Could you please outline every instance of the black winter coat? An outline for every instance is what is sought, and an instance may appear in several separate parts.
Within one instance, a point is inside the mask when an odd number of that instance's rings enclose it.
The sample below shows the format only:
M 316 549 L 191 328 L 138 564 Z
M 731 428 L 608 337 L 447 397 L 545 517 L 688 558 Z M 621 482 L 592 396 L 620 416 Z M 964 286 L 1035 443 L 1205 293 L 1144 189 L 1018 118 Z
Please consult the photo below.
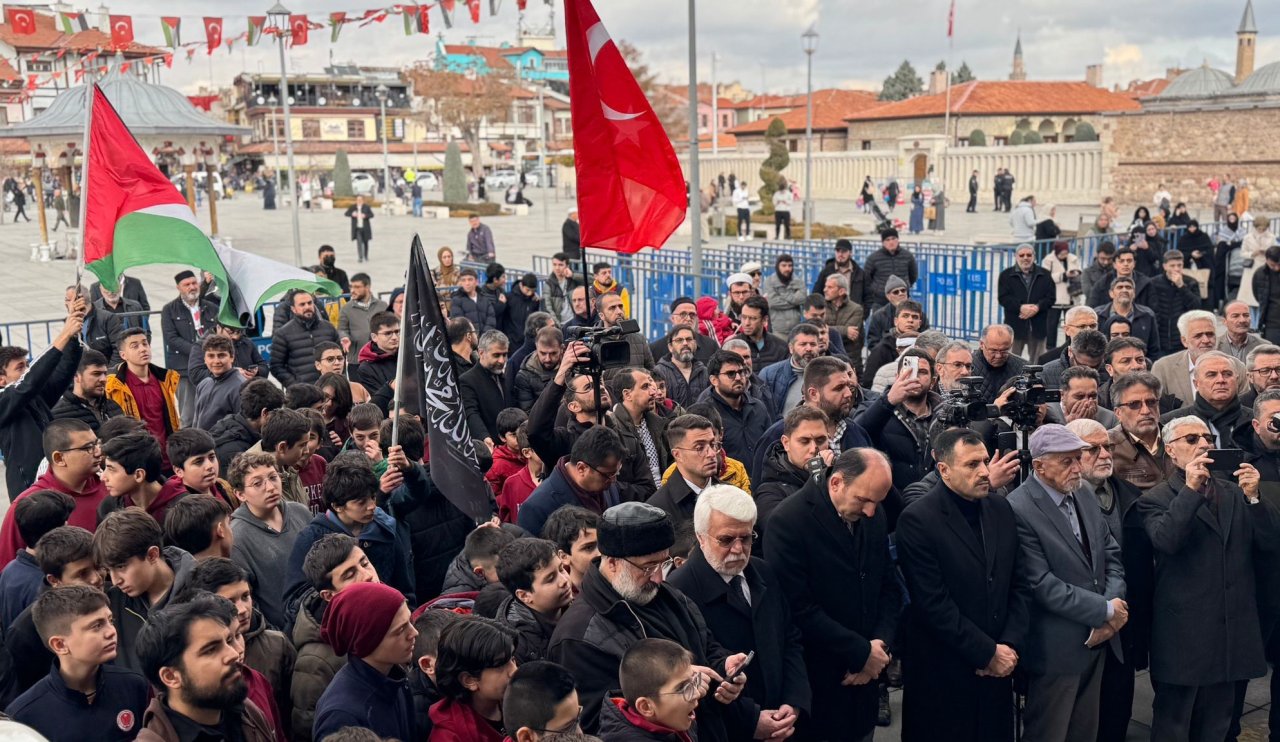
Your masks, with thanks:
M 216 423 L 210 432 L 215 442 L 217 457 L 220 463 L 220 470 L 224 472 L 228 471 L 231 461 L 236 455 L 245 451 L 254 446 L 261 439 L 261 435 L 250 427 L 247 418 L 238 413 L 224 417 Z
M 216 326 L 218 307 L 209 301 L 199 301 L 201 323 L 201 327 L 197 328 L 191 313 L 180 296 L 164 306 L 161 311 L 161 321 L 165 351 L 165 368 L 177 371 L 181 376 L 186 377 L 190 357 L 193 347 L 198 346 L 202 338 L 213 332 Z
M 912 599 L 908 611 L 911 642 L 907 642 L 904 663 L 903 740 L 927 742 L 943 739 L 972 742 L 1012 740 L 1014 731 L 1012 678 L 979 677 L 976 672 L 987 667 L 1000 643 L 1021 651 L 1030 618 L 1031 588 L 1019 570 L 1021 555 L 1014 512 L 1004 497 L 990 497 L 977 501 L 982 538 L 978 537 L 959 510 L 960 497 L 939 482 L 933 490 L 907 507 L 899 518 L 895 535 L 900 564 Z
M 493 439 L 495 443 L 499 443 L 495 425 L 498 414 L 509 405 L 503 396 L 500 377 L 496 377 L 487 369 L 478 364 L 459 377 L 458 384 L 471 436 L 475 440 Z
M 518 286 L 507 293 L 506 311 L 503 317 L 500 329 L 507 335 L 511 347 L 517 347 L 523 342 L 525 335 L 525 326 L 528 316 L 535 312 L 542 311 L 542 300 L 538 295 L 526 296 Z
M 470 320 L 479 335 L 488 330 L 498 329 L 498 322 L 497 311 L 493 301 L 478 291 L 475 299 L 470 298 L 460 290 L 454 293 L 450 301 L 449 318 L 464 317 Z
M 1147 668 L 1149 663 L 1154 579 L 1154 553 L 1141 516 L 1134 506 L 1143 493 L 1135 486 L 1122 478 L 1114 476 L 1109 479 L 1115 498 L 1112 513 L 1103 513 L 1112 536 L 1121 547 L 1126 590 L 1125 600 L 1129 608 L 1129 620 L 1121 630 L 1120 637 L 1125 664 L 1139 670 Z
M 1258 303 L 1259 315 L 1259 324 L 1257 332 L 1264 337 L 1269 327 L 1273 329 L 1280 321 L 1280 317 L 1274 316 L 1271 310 L 1271 281 L 1273 277 L 1280 277 L 1280 273 L 1271 270 L 1265 263 L 1257 268 L 1252 277 L 1252 284 L 1254 296 Z
M 1178 348 L 1180 336 L 1177 326 L 1177 320 L 1183 313 L 1195 309 L 1199 309 L 1201 304 L 1199 283 L 1193 278 L 1184 275 L 1182 287 L 1178 287 L 1162 273 L 1151 280 L 1148 293 L 1149 307 L 1156 316 L 1156 325 L 1160 340 L 1160 348 L 1166 349 Z
M 4 459 L 7 490 L 11 502 L 35 481 L 37 469 L 44 457 L 42 438 L 45 428 L 52 419 L 52 408 L 71 384 L 84 349 L 77 338 L 68 342 L 65 351 L 52 346 L 40 355 L 17 383 L 0 388 L 0 452 Z
M 123 414 L 122 410 L 117 403 L 105 396 L 100 397 L 92 403 L 75 395 L 74 390 L 68 389 L 51 409 L 52 420 L 67 419 L 76 419 L 86 423 L 96 432 L 102 423 L 109 419 Z
M 434 486 L 427 468 L 420 464 L 415 465 L 405 472 L 405 481 L 388 497 L 387 508 L 402 532 L 407 531 L 415 585 L 415 592 L 420 602 L 424 603 L 441 594 L 445 575 L 456 555 L 464 548 L 466 536 L 475 528 L 472 520 L 454 505 Z
M 866 273 L 857 261 L 851 258 L 851 272 L 847 277 L 849 281 L 849 287 L 848 300 L 865 307 Z M 836 269 L 834 257 L 826 261 L 813 286 L 812 293 L 822 294 L 828 277 L 840 272 Z
M 1110 303 L 1110 283 L 1116 276 L 1113 272 L 1107 281 L 1095 283 L 1091 288 L 1088 297 L 1088 305 L 1095 307 Z M 1151 278 L 1140 272 L 1136 271 L 1131 277 L 1135 283 L 1135 295 L 1134 304 L 1149 306 L 1150 300 L 1150 290 Z
M 748 462 L 752 460 L 755 449 L 772 422 L 768 404 L 748 394 L 744 394 L 744 403 L 740 410 L 734 409 L 710 386 L 698 401 L 710 401 L 715 405 L 721 416 L 724 429 L 723 443 L 725 454 L 730 457 L 742 462 Z
M 859 425 L 870 433 L 874 446 L 888 456 L 892 465 L 894 486 L 900 491 L 923 477 L 928 468 L 927 457 L 929 453 L 927 442 L 917 441 L 905 424 L 895 415 L 895 407 L 889 403 L 887 393 L 878 399 L 856 418 Z M 929 403 L 932 410 L 937 410 L 942 399 L 931 391 Z
M 543 368 L 536 355 L 529 355 L 517 372 L 514 379 L 511 398 L 516 406 L 528 412 L 541 394 L 545 387 L 554 378 L 557 368 L 547 370 Z
M 730 654 L 756 652 L 743 693 L 759 709 L 776 709 L 785 704 L 791 705 L 799 713 L 807 715 L 812 706 L 812 696 L 804 661 L 804 651 L 800 631 L 792 620 L 790 607 L 778 576 L 768 562 L 753 556 L 742 574 L 751 596 L 749 610 L 744 612 L 744 601 L 729 601 L 729 590 L 734 588 L 712 569 L 701 550 L 695 550 L 684 565 L 670 574 L 669 583 L 691 598 L 700 610 L 712 634 Z
M 984 377 L 982 389 L 984 401 L 989 404 L 993 403 L 998 395 L 1000 390 L 1008 381 L 1022 373 L 1026 363 L 1022 358 L 1010 355 L 1003 366 L 996 368 L 991 367 L 982 353 L 979 351 L 972 354 L 974 367 L 971 375 Z
M 810 478 L 809 472 L 795 467 L 789 460 L 785 449 L 780 441 L 774 441 L 765 456 L 759 481 L 753 480 L 753 494 L 758 511 L 756 529 L 762 536 L 767 532 L 766 527 L 775 509 L 784 501 L 800 489 Z
M 1047 327 L 1051 309 L 1056 299 L 1056 287 L 1049 271 L 1038 265 L 1033 266 L 1030 287 L 1024 281 L 1016 264 L 1002 271 L 998 279 L 997 297 L 1003 311 L 1004 323 L 1013 328 L 1015 339 L 1046 339 Z M 1020 307 L 1025 304 L 1035 305 L 1039 311 L 1029 319 L 1019 319 Z
M 296 316 L 273 332 L 270 355 L 270 371 L 285 387 L 298 382 L 315 383 L 321 375 L 315 365 L 315 345 L 325 341 L 339 343 L 337 329 L 317 309 L 316 317 L 308 322 Z
M 894 328 L 894 321 L 896 317 L 896 307 L 891 304 L 884 304 L 871 312 L 868 320 L 865 340 L 866 347 L 873 348 L 882 340 L 885 335 L 892 332 Z M 923 316 L 921 320 L 919 331 L 923 332 L 930 329 L 927 316 Z M 858 379 L 866 384 L 872 377 L 864 372 L 863 378 Z
M 882 247 L 867 257 L 864 265 L 866 306 L 874 307 L 886 303 L 885 285 L 890 275 L 897 275 L 905 281 L 909 289 L 914 286 L 918 278 L 918 268 L 916 260 L 912 252 L 904 246 L 900 246 L 894 254 Z
M 813 696 L 813 730 L 816 738 L 832 740 L 859 739 L 876 728 L 878 685 L 841 686 L 845 674 L 860 672 L 871 653 L 871 639 L 882 639 L 893 654 L 895 633 L 904 598 L 889 554 L 888 519 L 881 510 L 851 526 L 836 513 L 824 478 L 809 482 L 775 509 L 765 540 L 770 565 L 777 574 L 787 576 L 781 583 L 805 647 L 805 660 Z

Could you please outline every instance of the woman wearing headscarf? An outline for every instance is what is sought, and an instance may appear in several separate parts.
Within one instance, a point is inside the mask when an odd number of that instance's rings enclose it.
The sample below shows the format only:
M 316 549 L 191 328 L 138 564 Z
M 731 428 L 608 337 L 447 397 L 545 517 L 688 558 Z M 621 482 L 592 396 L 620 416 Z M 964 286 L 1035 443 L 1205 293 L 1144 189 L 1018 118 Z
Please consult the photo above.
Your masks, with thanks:
M 924 229 L 923 224 L 925 200 L 921 185 L 915 185 L 911 194 L 911 210 L 909 220 L 909 231 L 913 234 L 920 234 Z
M 1082 268 L 1079 257 L 1070 252 L 1070 243 L 1066 241 L 1057 241 L 1052 244 L 1052 252 L 1046 255 L 1041 262 L 1041 266 L 1050 272 L 1056 291 L 1054 304 L 1047 319 L 1047 336 L 1050 342 L 1056 344 L 1058 328 L 1063 314 L 1083 296 L 1083 289 L 1081 280 Z
M 1276 236 L 1270 229 L 1270 219 L 1265 216 L 1259 216 L 1254 219 L 1252 227 L 1244 238 L 1240 251 L 1243 267 L 1237 299 L 1253 307 L 1258 307 L 1258 302 L 1253 291 L 1252 280 L 1254 273 L 1265 263 L 1265 253 L 1268 248 L 1276 244 Z
M 437 268 L 434 272 L 434 277 L 437 288 L 444 287 L 452 287 L 457 285 L 460 271 L 455 262 L 455 257 L 451 248 L 443 245 L 437 252 Z
M 1247 234 L 1236 213 L 1230 211 L 1226 218 L 1226 222 L 1220 226 L 1214 237 L 1215 247 L 1210 296 L 1211 306 L 1215 311 L 1231 296 L 1234 289 L 1238 285 L 1243 266 L 1239 251 Z
M 1145 228 L 1145 224 L 1151 220 L 1150 211 L 1144 206 L 1138 206 L 1134 213 L 1133 219 L 1129 227 L 1130 232 L 1140 228 Z
M 1201 228 L 1198 220 L 1190 218 L 1177 244 L 1184 258 L 1184 273 L 1198 281 L 1200 285 L 1202 308 L 1207 308 L 1214 251 L 1214 245 L 1209 236 Z
M 1167 219 L 1166 227 L 1186 227 L 1191 220 L 1185 202 L 1180 202 L 1175 205 L 1172 215 Z

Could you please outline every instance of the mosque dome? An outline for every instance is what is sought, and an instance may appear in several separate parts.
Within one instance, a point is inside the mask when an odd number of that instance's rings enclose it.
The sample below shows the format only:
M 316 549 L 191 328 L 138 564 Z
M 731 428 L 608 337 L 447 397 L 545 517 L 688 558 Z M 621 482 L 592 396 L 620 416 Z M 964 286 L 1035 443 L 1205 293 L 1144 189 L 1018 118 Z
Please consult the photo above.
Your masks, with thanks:
M 1205 65 L 1186 72 L 1177 77 L 1156 97 L 1163 98 L 1209 97 L 1230 91 L 1233 86 L 1233 76 L 1226 72 Z
M 1280 60 L 1260 67 L 1245 79 L 1233 92 L 1244 94 L 1275 94 L 1280 93 Z

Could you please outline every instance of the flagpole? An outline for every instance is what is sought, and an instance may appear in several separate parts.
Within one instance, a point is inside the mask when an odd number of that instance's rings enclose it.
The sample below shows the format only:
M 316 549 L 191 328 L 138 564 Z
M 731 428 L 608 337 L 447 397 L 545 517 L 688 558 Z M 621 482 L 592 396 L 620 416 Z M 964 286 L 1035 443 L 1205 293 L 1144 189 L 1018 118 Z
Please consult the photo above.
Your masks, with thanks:
M 79 225 L 81 242 L 77 260 L 76 275 L 76 295 L 80 293 L 85 265 L 85 252 L 86 218 L 88 198 L 87 187 L 87 175 L 89 159 L 90 134 L 92 122 L 92 112 L 97 87 L 96 83 L 90 81 L 86 74 L 85 81 L 86 92 L 83 141 L 82 148 L 82 166 L 80 184 Z M 70 194 L 66 194 L 66 198 L 70 198 Z
M 954 25 L 955 1 L 953 0 L 950 9 L 948 27 L 948 54 L 945 67 L 946 81 L 946 99 L 944 113 L 944 129 L 943 152 L 941 160 L 941 198 L 937 198 L 937 204 L 935 208 L 935 228 L 937 224 L 938 214 L 942 213 L 945 220 L 945 215 L 949 153 L 951 141 L 950 124 L 952 69 L 954 41 Z M 940 194 L 935 193 L 935 198 Z
M 405 348 L 408 344 L 406 320 L 409 311 L 409 307 L 406 300 L 400 318 L 400 342 L 397 355 L 396 375 L 393 388 L 393 398 L 391 411 L 392 421 L 392 430 L 390 446 L 395 447 L 398 442 L 401 392 L 403 376 Z M 409 276 L 408 268 L 404 275 Z M 408 286 L 408 281 L 406 280 L 406 293 Z

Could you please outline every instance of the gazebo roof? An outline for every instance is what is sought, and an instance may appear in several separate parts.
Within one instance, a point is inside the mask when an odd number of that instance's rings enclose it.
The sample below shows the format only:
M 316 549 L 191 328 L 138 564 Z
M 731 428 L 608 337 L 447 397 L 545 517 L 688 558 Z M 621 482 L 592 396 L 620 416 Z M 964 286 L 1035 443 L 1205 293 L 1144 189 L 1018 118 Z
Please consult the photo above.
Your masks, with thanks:
M 173 88 L 147 83 L 134 75 L 112 72 L 99 86 L 135 136 L 196 137 L 200 136 L 212 138 L 248 135 L 251 129 L 215 119 L 196 108 L 186 96 Z M 0 129 L 0 138 L 15 138 L 30 139 L 71 136 L 78 139 L 84 135 L 85 108 L 90 84 L 84 84 L 69 89 L 57 97 L 49 107 L 31 120 Z

